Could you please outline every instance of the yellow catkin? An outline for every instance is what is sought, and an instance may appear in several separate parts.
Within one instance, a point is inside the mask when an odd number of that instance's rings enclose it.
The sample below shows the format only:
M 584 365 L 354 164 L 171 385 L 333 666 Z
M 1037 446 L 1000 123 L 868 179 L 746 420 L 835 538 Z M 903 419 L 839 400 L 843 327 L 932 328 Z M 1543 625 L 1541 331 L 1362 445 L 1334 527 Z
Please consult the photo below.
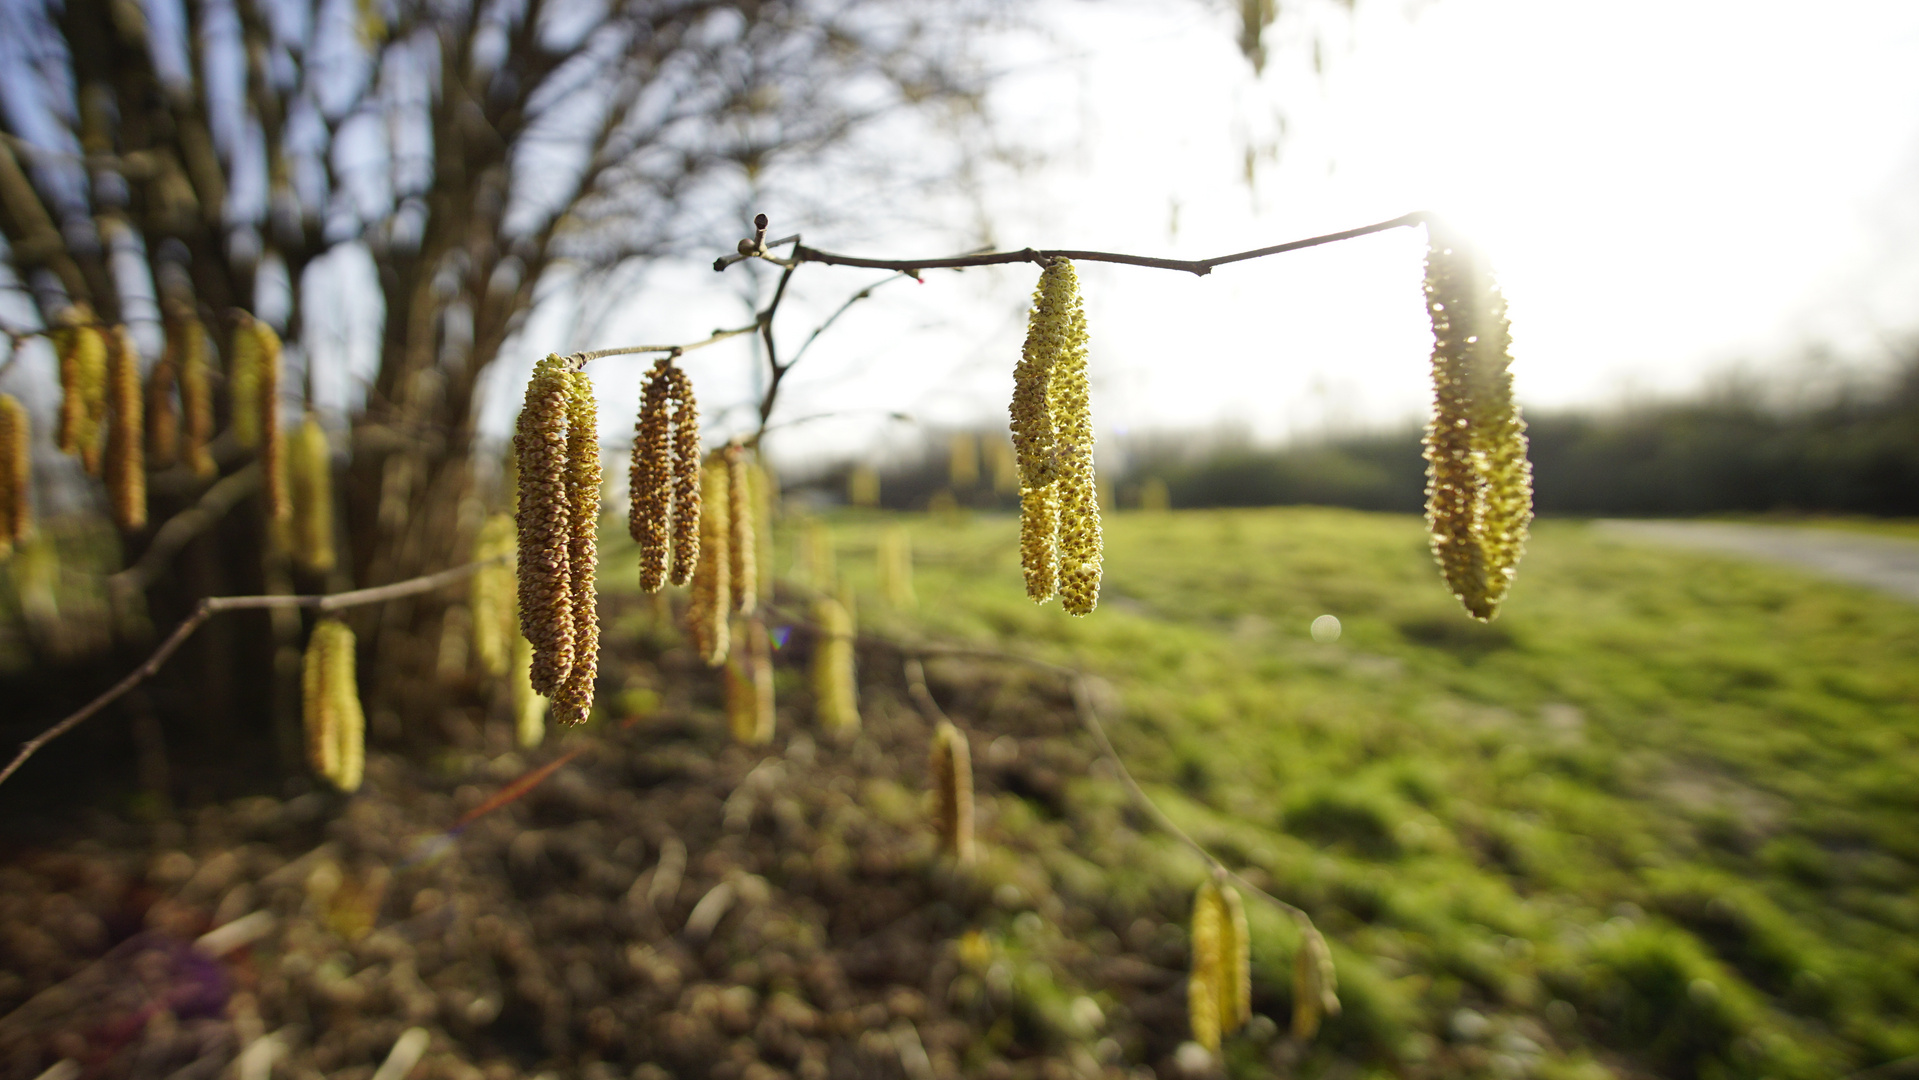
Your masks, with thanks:
M 1220 985 L 1220 1018 L 1223 1035 L 1238 1030 L 1251 1019 L 1251 963 L 1249 923 L 1243 901 L 1237 890 L 1228 884 L 1218 887 L 1227 916 L 1223 924 L 1222 955 L 1223 962 Z
M 1227 959 L 1224 951 L 1229 917 L 1219 890 L 1212 882 L 1202 883 L 1195 896 L 1190 925 L 1191 967 L 1188 983 L 1189 1023 L 1193 1040 L 1215 1054 L 1219 1051 L 1224 1030 L 1221 991 Z
M 518 478 L 517 537 L 518 602 L 522 632 L 533 647 L 530 683 L 537 692 L 550 698 L 567 677 L 574 662 L 573 617 L 571 606 L 572 580 L 568 565 L 571 546 L 570 503 L 567 488 L 567 399 L 570 383 L 566 362 L 551 354 L 535 366 L 516 427 L 515 446 Z
M 10 395 L 0 394 L 0 557 L 9 554 L 14 544 L 24 542 L 32 524 L 31 499 L 31 418 L 22 403 Z
M 336 563 L 333 509 L 331 448 L 325 431 L 314 414 L 308 413 L 290 441 L 288 457 L 292 506 L 291 547 L 295 561 L 307 571 L 318 574 L 330 573 Z
M 144 407 L 138 348 L 126 326 L 116 324 L 108 334 L 108 426 L 105 476 L 113 519 L 121 529 L 130 531 L 144 528 L 147 518 L 146 475 L 144 457 Z
M 881 594 L 888 604 L 901 611 L 916 606 L 913 578 L 913 561 L 910 533 L 903 526 L 891 526 L 881 531 L 877 550 L 878 574 Z
M 1058 260 L 1044 267 L 1035 295 L 1022 355 L 1015 369 L 1015 389 L 1010 408 L 1012 441 L 1018 460 L 1023 488 L 1036 488 L 1051 484 L 1057 476 L 1054 418 L 1048 395 L 1055 364 L 1078 346 L 1074 339 L 1074 317 L 1079 308 L 1076 273 L 1070 261 Z
M 1433 355 L 1434 407 L 1424 440 L 1428 466 L 1427 513 L 1434 553 L 1446 580 L 1468 612 L 1484 622 L 1494 618 L 1515 576 L 1532 516 L 1531 475 L 1524 424 L 1512 395 L 1510 336 L 1505 301 L 1482 259 L 1439 226 L 1429 226 L 1430 243 L 1424 288 L 1434 336 Z
M 775 701 L 770 639 L 762 620 L 750 617 L 741 621 L 738 633 L 744 640 L 744 648 L 733 648 L 726 666 L 726 699 L 730 733 L 735 741 L 745 745 L 765 745 L 771 741 L 775 730 Z
M 671 536 L 675 472 L 673 429 L 674 400 L 671 359 L 658 360 L 643 390 L 629 467 L 629 534 L 640 548 L 640 587 L 647 592 L 655 592 L 666 583 L 672 558 Z
M 362 783 L 364 763 L 364 719 L 357 688 L 355 640 L 351 630 L 339 619 L 327 618 L 315 626 L 306 650 L 303 677 L 304 716 L 309 760 L 315 770 L 344 792 L 356 791 Z
M 691 581 L 691 593 L 686 613 L 688 634 L 697 652 L 707 665 L 717 667 L 725 661 L 730 645 L 728 612 L 731 602 L 731 558 L 729 550 L 729 513 L 730 507 L 728 470 L 722 466 L 703 469 L 703 503 L 697 565 Z
M 256 319 L 251 324 L 260 348 L 258 403 L 261 459 L 265 498 L 269 516 L 276 521 L 285 521 L 291 516 L 291 500 L 289 496 L 286 470 L 280 465 L 285 453 L 285 439 L 280 423 L 278 403 L 282 369 L 282 344 L 276 332 L 267 324 Z
M 698 409 L 690 378 L 679 368 L 670 368 L 674 401 L 672 563 L 669 579 L 674 585 L 686 585 L 699 566 L 701 538 L 706 534 L 702 521 L 703 463 Z
M 489 518 L 480 528 L 474 555 L 475 561 L 500 560 L 487 563 L 470 578 L 468 605 L 471 616 L 472 650 L 482 669 L 488 674 L 496 677 L 508 674 L 514 640 L 520 637 L 515 609 L 513 552 L 514 548 L 514 524 L 510 515 L 498 514 Z
M 599 453 L 597 408 L 589 378 L 582 372 L 569 373 L 566 406 L 567 433 L 565 483 L 569 507 L 568 568 L 574 649 L 573 663 L 557 695 L 552 697 L 552 715 L 562 725 L 576 725 L 588 719 L 594 697 L 599 647 L 599 632 L 596 585 L 597 543 L 602 475 Z
M 213 434 L 214 420 L 213 398 L 210 384 L 209 339 L 203 324 L 189 310 L 169 329 L 169 338 L 179 341 L 178 366 L 179 394 L 183 421 L 181 455 L 189 468 L 200 477 L 209 478 L 217 473 L 217 466 L 207 448 Z
M 61 321 L 70 325 L 57 333 L 63 396 L 56 439 L 60 451 L 79 457 L 88 474 L 98 475 L 100 471 L 100 445 L 107 393 L 109 341 L 105 331 L 92 323 L 93 315 L 84 305 L 78 305 L 64 314 Z
M 1056 484 L 1049 484 L 1042 487 L 1023 489 L 1021 493 L 1021 559 L 1028 597 L 1036 602 L 1047 600 L 1057 592 L 1059 580 L 1057 539 L 1058 531 L 1058 505 Z
M 975 858 L 973 795 L 973 785 L 969 746 L 965 734 L 950 722 L 942 721 L 935 730 L 929 757 L 929 769 L 935 804 L 935 817 L 940 849 L 962 864 L 970 864 Z
M 861 720 L 858 710 L 855 670 L 853 617 L 845 605 L 833 599 L 822 597 L 814 602 L 813 618 L 818 630 L 812 662 L 812 680 L 818 720 L 822 728 L 842 742 L 859 732 Z
M 734 441 L 723 451 L 728 478 L 728 550 L 730 561 L 730 607 L 741 615 L 754 613 L 758 603 L 756 519 L 752 478 L 752 454 L 742 445 Z
M 978 483 L 980 473 L 979 442 L 972 433 L 960 432 L 949 436 L 949 480 L 952 488 L 957 491 L 968 491 Z
M 179 346 L 173 323 L 170 318 L 166 323 L 166 340 L 163 354 L 148 373 L 145 394 L 145 429 L 147 466 L 155 471 L 166 469 L 175 464 L 179 456 L 179 414 L 175 395 L 178 382 Z
M 545 720 L 549 705 L 548 700 L 533 689 L 530 679 L 533 654 L 532 646 L 517 629 L 512 632 L 510 702 L 515 724 L 516 740 L 523 748 L 537 747 L 543 740 L 545 733 Z
M 853 506 L 865 508 L 876 508 L 880 505 L 881 479 L 877 471 L 870 465 L 860 464 L 853 467 L 848 476 L 848 502 Z
M 255 329 L 257 322 L 252 316 L 242 313 L 232 338 L 226 382 L 231 428 L 235 442 L 244 449 L 258 449 L 262 440 L 261 389 L 264 361 L 264 342 Z
M 1292 1021 L 1292 1035 L 1295 1040 L 1305 1042 L 1315 1037 L 1323 1016 L 1337 1016 L 1340 1011 L 1335 970 L 1330 952 L 1323 938 L 1316 929 L 1307 924 L 1302 927 L 1302 937 L 1295 955 L 1293 987 L 1294 1009 Z
M 1068 347 L 1055 363 L 1048 398 L 1053 415 L 1058 462 L 1059 533 L 1058 537 L 1059 591 L 1063 609 L 1072 615 L 1086 616 L 1096 607 L 1103 565 L 1099 492 L 1094 467 L 1094 431 L 1090 414 L 1090 388 L 1086 359 L 1086 333 L 1083 310 L 1075 298 L 1071 314 Z
M 993 490 L 998 495 L 1013 495 L 1018 493 L 1020 488 L 1018 463 L 1010 443 L 995 438 L 987 443 L 992 469 Z

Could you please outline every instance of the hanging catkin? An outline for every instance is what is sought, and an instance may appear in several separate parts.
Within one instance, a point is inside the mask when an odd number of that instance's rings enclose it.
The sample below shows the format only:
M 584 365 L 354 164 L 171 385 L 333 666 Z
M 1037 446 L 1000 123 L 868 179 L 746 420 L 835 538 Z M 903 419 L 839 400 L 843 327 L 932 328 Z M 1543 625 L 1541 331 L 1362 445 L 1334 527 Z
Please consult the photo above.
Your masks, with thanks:
M 56 440 L 60 451 L 79 457 L 88 474 L 99 475 L 101 423 L 106 410 L 108 347 L 107 335 L 94 323 L 92 311 L 83 304 L 67 310 L 60 321 L 67 327 L 55 333 L 60 359 L 60 372 L 63 395 Z
M 751 452 L 736 441 L 725 447 L 724 456 L 728 478 L 728 509 L 731 609 L 740 614 L 753 614 L 758 602 L 758 585 L 757 581 L 754 492 L 751 474 L 752 470 Z
M 1224 973 L 1228 963 L 1226 952 L 1229 916 L 1219 890 L 1213 882 L 1207 880 L 1196 892 L 1190 924 L 1191 966 L 1188 983 L 1189 1023 L 1193 1040 L 1215 1054 L 1219 1051 L 1224 1027 L 1221 994 Z
M 124 325 L 116 325 L 108 332 L 108 427 L 105 477 L 113 519 L 122 530 L 131 531 L 144 528 L 147 517 L 146 476 L 144 458 L 144 427 L 142 383 L 138 350 L 130 332 Z
M 1072 615 L 1086 616 L 1096 607 L 1102 572 L 1102 539 L 1099 496 L 1094 466 L 1094 431 L 1090 415 L 1090 388 L 1087 370 L 1086 332 L 1083 309 L 1075 297 L 1071 313 L 1070 346 L 1055 363 L 1049 393 L 1058 455 L 1059 523 L 1058 545 L 1059 591 L 1063 608 Z
M 207 448 L 213 432 L 214 414 L 209 372 L 209 338 L 203 325 L 190 309 L 169 326 L 169 342 L 178 341 L 177 363 L 180 402 L 184 425 L 181 454 L 189 468 L 198 476 L 210 479 L 218 470 Z
M 179 351 L 173 324 L 170 318 L 166 325 L 166 342 L 162 356 L 153 366 L 148 375 L 145 394 L 145 416 L 146 460 L 148 467 L 157 471 L 171 467 L 179 458 L 179 416 L 175 395 L 178 379 Z
M 913 580 L 913 561 L 910 535 L 904 526 L 888 526 L 880 533 L 877 549 L 878 574 L 881 594 L 888 604 L 899 610 L 909 609 L 916 604 Z
M 331 451 L 326 433 L 315 415 L 308 412 L 291 440 L 288 455 L 292 507 L 291 546 L 295 561 L 304 569 L 315 574 L 329 573 L 335 565 Z
M 262 442 L 261 389 L 264 364 L 264 339 L 256 332 L 257 321 L 250 315 L 240 312 L 232 339 L 226 383 L 231 427 L 235 442 L 243 449 L 257 449 Z
M 507 674 L 513 642 L 520 637 L 515 611 L 513 554 L 514 550 L 514 524 L 510 515 L 498 514 L 489 518 L 480 528 L 473 560 L 486 563 L 471 578 L 468 603 L 473 639 L 473 652 L 485 673 L 497 677 Z
M 8 556 L 14 544 L 24 541 L 31 526 L 31 418 L 22 404 L 10 395 L 0 394 L 0 557 Z
M 726 699 L 730 732 L 733 739 L 744 745 L 765 745 L 771 741 L 775 728 L 774 680 L 769 636 L 763 621 L 748 616 L 739 626 L 744 638 L 744 647 L 732 649 L 726 665 Z
M 703 469 L 704 486 L 698 561 L 691 583 L 691 593 L 686 613 L 688 633 L 697 652 L 708 665 L 716 667 L 725 662 L 729 647 L 729 609 L 731 601 L 731 556 L 729 551 L 730 507 L 728 470 L 722 466 Z
M 597 408 L 588 376 L 576 370 L 567 374 L 566 419 L 567 427 L 565 480 L 568 503 L 568 572 L 574 648 L 573 663 L 558 694 L 552 698 L 553 715 L 562 726 L 583 723 L 590 714 L 597 675 L 599 636 L 596 586 L 597 542 L 602 476 L 599 454 Z
M 640 549 L 640 586 L 646 592 L 655 592 L 666 583 L 672 558 L 671 536 L 675 471 L 673 453 L 673 408 L 670 358 L 662 358 L 656 362 L 642 393 L 629 469 L 629 533 Z
M 1075 615 L 1089 614 L 1096 604 L 1101 572 L 1101 539 L 1086 359 L 1087 330 L 1073 265 L 1058 259 L 1044 268 L 1036 291 L 1021 359 L 1015 370 L 1015 390 L 1010 408 L 1012 441 L 1018 465 L 1022 509 L 1021 555 L 1028 596 L 1039 603 L 1060 592 L 1064 608 Z
M 852 615 L 842 603 L 823 596 L 814 602 L 813 617 L 817 630 L 812 666 L 812 681 L 818 720 L 822 728 L 837 739 L 843 741 L 858 733 L 861 721 L 857 706 L 857 689 L 854 667 L 854 625 Z
M 282 462 L 285 451 L 285 439 L 280 423 L 278 403 L 282 366 L 282 345 L 277 333 L 265 322 L 253 319 L 252 326 L 260 348 L 258 403 L 261 455 L 265 497 L 269 515 L 274 521 L 284 521 L 291 516 L 291 502 L 288 491 L 287 474 Z
M 1504 299 L 1483 261 L 1460 240 L 1431 224 L 1424 290 L 1434 335 L 1433 355 L 1434 408 L 1425 436 L 1425 456 L 1428 463 L 1427 512 L 1434 554 L 1451 589 L 1470 613 L 1482 621 L 1493 619 L 1514 578 L 1532 516 L 1531 475 L 1524 425 L 1512 396 L 1510 332 Z
M 1251 962 L 1249 925 L 1243 900 L 1234 886 L 1222 884 L 1218 889 L 1224 906 L 1226 918 L 1223 924 L 1222 953 L 1223 962 L 1220 981 L 1220 1014 L 1222 1034 L 1229 1034 L 1238 1030 L 1251 1019 Z
M 534 691 L 550 698 L 562 685 L 574 662 L 573 620 L 569 563 L 571 546 L 570 501 L 567 489 L 567 419 L 569 382 L 567 364 L 552 353 L 535 366 L 516 427 L 515 444 L 518 477 L 517 556 L 518 598 L 522 633 L 531 644 L 533 656 L 529 678 Z
M 354 634 L 340 619 L 328 618 L 315 625 L 306 650 L 303 677 L 303 709 L 309 761 L 318 772 L 343 792 L 354 792 L 361 784 L 364 762 L 364 719 L 357 689 Z
M 524 748 L 536 747 L 544 740 L 545 720 L 549 705 L 548 701 L 531 687 L 532 646 L 516 628 L 512 632 L 510 702 L 515 723 L 516 741 Z
M 1295 955 L 1293 987 L 1294 1009 L 1292 1021 L 1292 1036 L 1297 1042 L 1309 1041 L 1317 1033 L 1323 1016 L 1337 1016 L 1340 1011 L 1335 970 L 1329 948 L 1320 933 L 1309 923 L 1303 923 L 1301 940 Z
M 935 816 L 940 849 L 962 864 L 973 863 L 975 854 L 973 819 L 973 786 L 969 744 L 964 733 L 948 721 L 942 721 L 935 730 L 930 753 L 929 768 L 935 803 Z
M 675 406 L 673 436 L 673 478 L 672 563 L 668 579 L 675 585 L 687 585 L 699 565 L 701 540 L 706 533 L 702 520 L 703 467 L 698 408 L 690 379 L 679 367 L 668 368 L 673 401 Z

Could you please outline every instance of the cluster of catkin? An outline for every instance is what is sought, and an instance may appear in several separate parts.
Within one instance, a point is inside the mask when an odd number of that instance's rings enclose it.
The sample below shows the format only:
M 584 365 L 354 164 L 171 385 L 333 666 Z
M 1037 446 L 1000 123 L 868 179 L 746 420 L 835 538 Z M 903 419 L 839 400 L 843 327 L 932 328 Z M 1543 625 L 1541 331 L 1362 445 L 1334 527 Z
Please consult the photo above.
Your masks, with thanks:
M 935 731 L 929 756 L 929 770 L 935 805 L 935 819 L 940 849 L 961 864 L 970 864 L 975 860 L 973 784 L 969 745 L 965 734 L 949 721 L 941 721 Z
M 1249 927 L 1239 892 L 1229 885 L 1208 881 L 1202 884 L 1195 895 L 1190 928 L 1192 964 L 1188 985 L 1189 1021 L 1194 1041 L 1217 1054 L 1223 1036 L 1237 1030 L 1251 1018 L 1251 979 Z
M 743 621 L 744 648 L 733 648 L 726 667 L 726 700 L 730 732 L 735 741 L 748 745 L 766 745 L 774 737 L 776 721 L 774 671 L 770 636 L 762 619 L 750 617 Z
M 292 510 L 287 473 L 281 460 L 286 450 L 278 413 L 279 388 L 282 375 L 282 341 L 269 324 L 242 312 L 234 333 L 228 379 L 228 390 L 232 431 L 236 442 L 243 448 L 259 450 L 269 516 L 277 521 L 291 516 Z
M 303 678 L 303 711 L 308 759 L 313 768 L 344 793 L 357 790 L 361 783 L 364 765 L 364 717 L 357 689 L 354 635 L 344 622 L 330 617 L 319 622 L 312 632 L 305 655 Z
M 601 476 L 597 429 L 597 408 L 588 378 L 567 359 L 551 354 L 536 364 L 518 421 L 514 443 L 518 475 L 517 534 L 518 600 L 522 633 L 531 645 L 530 686 L 550 701 L 557 721 L 569 725 L 583 722 L 591 710 L 597 673 L 599 632 L 595 580 Z
M 323 574 L 332 571 L 336 562 L 333 509 L 331 448 L 326 432 L 314 415 L 308 412 L 291 440 L 286 457 L 291 508 L 290 534 L 292 555 L 298 564 L 310 573 Z
M 1021 554 L 1028 595 L 1037 603 L 1059 594 L 1063 608 L 1074 615 L 1090 615 L 1097 603 L 1102 564 L 1100 515 L 1094 468 L 1085 318 L 1072 263 L 1061 258 L 1045 266 L 1037 288 L 1022 356 L 1015 370 L 1015 388 L 1010 408 L 1012 441 L 1017 458 L 1021 493 Z
M 52 336 L 58 354 L 62 399 L 55 441 L 61 451 L 78 457 L 89 474 L 102 475 L 108 488 L 110 510 L 115 523 L 127 531 L 143 528 L 147 517 L 144 402 L 139 350 L 125 325 L 103 327 L 94 322 L 91 310 L 84 303 L 64 311 Z
M 1434 406 L 1423 444 L 1428 467 L 1427 514 L 1434 553 L 1447 582 L 1470 614 L 1483 621 L 1493 619 L 1515 576 L 1532 516 L 1531 474 L 1525 429 L 1512 393 L 1509 323 L 1504 299 L 1481 257 L 1439 226 L 1430 224 L 1424 290 L 1435 340 L 1432 356 Z
M 702 459 L 698 409 L 690 378 L 667 357 L 657 361 L 643 391 L 629 471 L 631 502 L 628 531 L 641 550 L 641 588 L 652 593 L 668 582 L 684 586 L 692 578 L 699 560 L 702 529 Z
M 32 526 L 31 502 L 31 419 L 23 404 L 10 395 L 0 394 L 0 558 L 10 555 L 14 545 L 25 540 Z

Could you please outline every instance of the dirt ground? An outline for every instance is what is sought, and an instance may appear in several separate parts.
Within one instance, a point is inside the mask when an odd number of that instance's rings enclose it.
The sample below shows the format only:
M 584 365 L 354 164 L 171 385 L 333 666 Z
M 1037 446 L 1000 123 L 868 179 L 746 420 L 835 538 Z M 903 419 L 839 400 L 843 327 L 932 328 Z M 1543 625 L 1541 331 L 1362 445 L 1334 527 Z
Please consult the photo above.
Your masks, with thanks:
M 1074 843 L 1064 821 L 1006 836 L 989 793 L 980 798 L 981 861 L 959 869 L 937 854 L 922 794 L 930 725 L 906 701 L 897 654 L 862 652 L 864 732 L 840 746 L 811 731 L 804 689 L 785 695 L 775 742 L 752 750 L 727 743 L 716 680 L 677 649 L 610 671 L 608 683 L 657 685 L 661 706 L 631 726 L 601 725 L 584 751 L 523 797 L 451 832 L 451 824 L 578 740 L 519 752 L 504 718 L 469 717 L 475 746 L 427 764 L 371 754 L 364 790 L 350 798 L 323 792 L 205 807 L 156 824 L 103 819 L 68 838 L 0 858 L 0 1076 L 509 1080 L 531 1076 L 607 1078 L 1098 1077 L 1205 1076 L 1213 1067 L 1186 1046 L 1183 910 L 1143 915 L 1059 892 L 1032 843 Z M 1093 764 L 1063 687 L 1013 668 L 949 661 L 927 665 L 933 693 L 970 735 L 979 788 L 1045 808 Z M 1263 1018 L 1254 1036 L 1287 1050 Z

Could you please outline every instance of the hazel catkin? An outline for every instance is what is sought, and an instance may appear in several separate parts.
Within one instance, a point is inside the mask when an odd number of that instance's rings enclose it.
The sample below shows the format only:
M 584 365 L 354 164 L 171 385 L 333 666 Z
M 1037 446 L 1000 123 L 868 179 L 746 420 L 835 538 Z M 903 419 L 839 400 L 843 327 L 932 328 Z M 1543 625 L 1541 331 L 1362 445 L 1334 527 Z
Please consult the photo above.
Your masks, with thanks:
M 1075 615 L 1088 615 L 1096 606 L 1102 566 L 1102 545 L 1097 482 L 1094 470 L 1085 316 L 1072 263 L 1062 259 L 1045 266 L 1037 289 L 1020 362 L 1016 365 L 1014 394 L 1010 408 L 1012 441 L 1017 462 L 1022 505 L 1021 558 L 1029 598 L 1040 603 L 1060 593 L 1064 609 Z
M 1512 395 L 1510 330 L 1504 298 L 1481 257 L 1437 224 L 1430 224 L 1424 290 L 1434 336 L 1432 359 L 1434 406 L 1423 444 L 1428 467 L 1427 514 L 1434 555 L 1455 595 L 1475 618 L 1490 622 L 1512 584 L 1532 517 L 1531 474 L 1524 424 Z
M 31 528 L 31 419 L 25 407 L 12 395 L 0 394 L 0 558 L 10 554 L 13 545 L 24 541 Z
M 209 372 L 209 339 L 204 326 L 189 309 L 168 325 L 169 342 L 178 341 L 177 372 L 183 427 L 180 453 L 188 467 L 198 476 L 208 479 L 217 473 L 217 466 L 207 448 L 213 434 L 214 418 Z
M 356 791 L 362 782 L 364 762 L 364 717 L 357 689 L 354 635 L 344 622 L 332 617 L 320 621 L 313 629 L 305 655 L 303 675 L 303 711 L 308 757 L 314 769 L 344 793 Z
M 858 733 L 861 721 L 857 705 L 857 687 L 855 672 L 853 616 L 846 606 L 830 598 L 822 597 L 814 602 L 813 620 L 817 627 L 811 673 L 818 721 L 823 729 L 837 740 L 844 741 Z
M 105 475 L 113 521 L 123 530 L 132 531 L 146 526 L 147 510 L 142 382 L 138 349 L 127 326 L 115 325 L 108 333 L 107 401 L 108 405 L 107 453 Z
M 1337 992 L 1336 974 L 1329 948 L 1317 929 L 1309 923 L 1302 923 L 1302 937 L 1295 955 L 1293 986 L 1294 1009 L 1291 1028 L 1293 1038 L 1300 1043 L 1312 1039 L 1319 1028 L 1323 1016 L 1338 1016 L 1341 1007 Z
M 667 581 L 673 553 L 671 541 L 675 477 L 671 359 L 658 359 L 643 389 L 629 469 L 629 535 L 640 547 L 640 586 L 645 592 L 655 592 Z
M 60 362 L 60 375 L 63 393 L 55 444 L 62 452 L 79 457 L 88 474 L 99 475 L 101 423 L 106 410 L 108 354 L 109 345 L 106 334 L 96 325 L 90 308 L 83 304 L 68 309 L 59 320 L 64 326 L 54 334 Z
M 725 661 L 729 647 L 729 610 L 731 602 L 730 507 L 728 470 L 723 467 L 703 469 L 703 503 L 697 565 L 691 580 L 691 592 L 686 614 L 689 635 L 698 653 L 709 666 L 717 667 Z
M 514 522 L 509 514 L 497 514 L 487 519 L 480 528 L 473 559 L 485 563 L 470 579 L 468 603 L 473 641 L 473 652 L 485 673 L 497 677 L 508 674 L 514 641 L 520 637 L 515 609 L 513 564 L 510 558 L 514 551 Z
M 758 602 L 756 519 L 751 451 L 735 440 L 725 448 L 724 457 L 728 478 L 728 549 L 730 561 L 730 605 L 733 611 L 742 614 L 753 614 Z
M 775 730 L 775 685 L 769 634 L 763 621 L 752 616 L 741 621 L 745 647 L 732 649 L 726 667 L 726 697 L 730 732 L 734 740 L 744 745 L 765 745 L 771 741 Z
M 949 721 L 941 721 L 935 731 L 929 756 L 929 768 L 935 804 L 935 817 L 940 849 L 962 864 L 972 863 L 975 857 L 973 795 L 973 785 L 969 746 L 965 734 Z
M 1210 880 L 1200 886 L 1195 895 L 1190 926 L 1191 967 L 1188 982 L 1188 1002 L 1189 1024 L 1193 1040 L 1215 1054 L 1219 1051 L 1224 1027 L 1220 992 L 1226 960 L 1225 952 L 1228 916 L 1218 887 Z
M 167 329 L 165 351 L 148 373 L 145 394 L 145 420 L 146 460 L 148 467 L 158 471 L 169 468 L 177 461 L 179 454 L 179 417 L 175 394 L 178 381 L 178 349 L 170 320 Z
M 314 414 L 308 412 L 291 439 L 288 451 L 288 467 L 292 509 L 291 530 L 291 549 L 295 561 L 309 573 L 323 574 L 333 571 L 336 562 L 333 509 L 331 448 L 325 431 Z
M 573 662 L 557 696 L 552 696 L 552 714 L 561 725 L 576 725 L 587 720 L 593 702 L 599 650 L 599 633 L 596 589 L 597 541 L 602 475 L 599 454 L 597 409 L 589 378 L 581 371 L 567 373 L 566 419 L 567 427 L 565 483 L 568 502 L 568 553 L 569 605 L 573 622 Z
M 679 368 L 671 366 L 669 377 L 675 406 L 673 436 L 673 481 L 672 562 L 669 579 L 674 585 L 685 585 L 690 581 L 699 563 L 701 542 L 706 533 L 702 523 L 703 464 L 698 410 L 690 378 Z
M 1083 617 L 1095 610 L 1102 574 L 1102 539 L 1099 496 L 1094 465 L 1094 431 L 1090 415 L 1090 387 L 1087 369 L 1083 310 L 1076 301 L 1072 310 L 1072 348 L 1067 349 L 1055 364 L 1048 397 L 1054 418 L 1058 465 L 1058 535 L 1059 591 L 1063 608 L 1070 614 Z
M 518 600 L 522 632 L 533 648 L 529 681 L 535 691 L 550 698 L 563 683 L 574 662 L 572 582 L 569 566 L 571 547 L 571 504 L 567 488 L 567 427 L 569 372 L 565 360 L 551 353 L 536 364 L 516 426 L 515 445 L 518 478 L 517 535 Z

